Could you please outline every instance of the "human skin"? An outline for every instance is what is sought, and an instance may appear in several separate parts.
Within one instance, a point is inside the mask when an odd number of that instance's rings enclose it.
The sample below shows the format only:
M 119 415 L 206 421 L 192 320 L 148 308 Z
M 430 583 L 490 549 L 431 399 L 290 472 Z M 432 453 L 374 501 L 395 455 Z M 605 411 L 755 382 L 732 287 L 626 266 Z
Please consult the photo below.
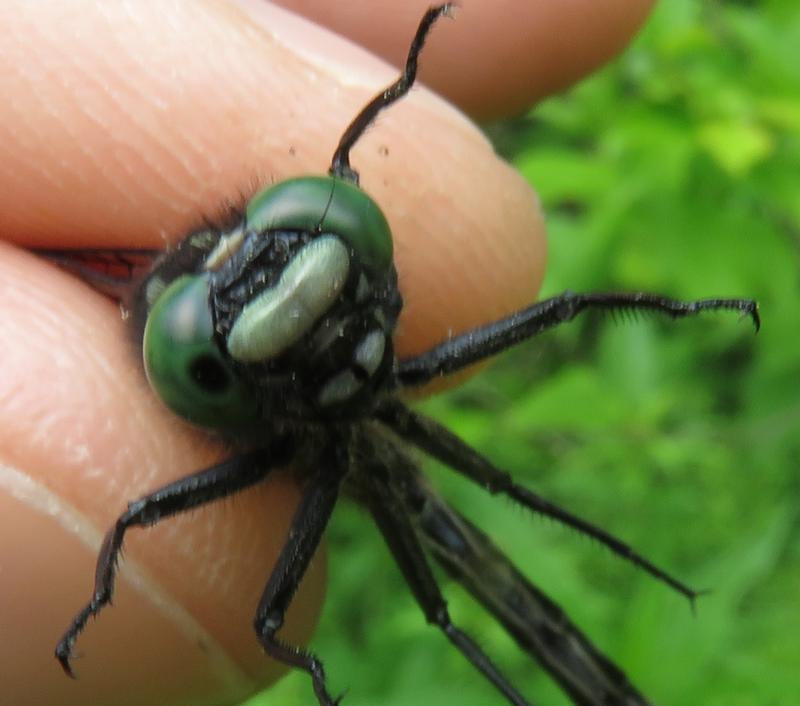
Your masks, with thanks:
M 50 3 L 8 0 L 0 5 L 0 149 L 0 524 L 0 703 L 47 705 L 232 704 L 277 677 L 281 670 L 262 655 L 251 632 L 252 614 L 301 492 L 285 473 L 237 497 L 129 536 L 114 606 L 90 623 L 78 644 L 77 681 L 67 680 L 51 655 L 55 642 L 90 594 L 94 562 L 102 535 L 130 499 L 222 458 L 226 450 L 166 411 L 149 391 L 117 305 L 27 251 L 28 247 L 163 247 L 263 185 L 294 175 L 325 172 L 341 130 L 368 99 L 397 74 L 357 46 L 261 0 L 110 3 L 88 0 Z M 450 335 L 496 318 L 533 301 L 543 275 L 545 256 L 543 219 L 529 186 L 500 159 L 464 115 L 421 87 L 382 115 L 352 152 L 363 186 L 381 205 L 392 227 L 401 288 L 406 304 L 395 340 L 400 356 L 419 352 Z M 492 91 L 493 81 L 467 82 L 453 95 L 478 117 L 508 113 L 587 71 L 625 43 L 650 6 L 646 1 L 611 5 L 604 22 L 575 21 L 594 12 L 592 0 L 559 3 L 506 0 L 503 21 L 486 24 L 484 55 L 493 56 L 520 36 L 557 36 L 580 50 L 542 70 L 534 44 L 527 60 L 488 66 L 489 76 L 517 88 Z M 319 1 L 300 8 L 370 44 L 405 47 L 427 2 L 381 3 L 379 19 L 352 10 L 360 4 Z M 423 72 L 445 55 L 476 61 L 458 39 L 491 4 L 462 0 L 453 21 L 440 21 L 423 56 Z M 292 643 L 305 643 L 316 621 L 324 592 L 324 559 L 313 562 L 282 635 Z M 450 61 L 430 75 L 441 86 L 464 82 L 460 61 Z

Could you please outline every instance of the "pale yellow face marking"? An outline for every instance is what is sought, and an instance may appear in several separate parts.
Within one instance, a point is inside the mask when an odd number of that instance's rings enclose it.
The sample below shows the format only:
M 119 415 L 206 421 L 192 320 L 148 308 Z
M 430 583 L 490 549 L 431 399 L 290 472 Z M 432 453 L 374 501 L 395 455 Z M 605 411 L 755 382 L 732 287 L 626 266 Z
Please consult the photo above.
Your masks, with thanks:
M 322 388 L 318 397 L 318 405 L 323 406 L 343 402 L 349 399 L 361 388 L 362 384 L 350 370 L 346 370 L 331 378 Z
M 358 345 L 355 352 L 355 360 L 368 374 L 371 377 L 375 374 L 383 359 L 385 348 L 386 339 L 383 331 L 376 330 L 367 334 Z
M 216 271 L 234 255 L 241 247 L 244 241 L 244 231 L 240 229 L 222 237 L 214 249 L 205 260 L 204 267 L 205 271 Z
M 347 246 L 336 236 L 327 235 L 316 238 L 300 249 L 285 268 L 276 284 L 263 292 L 246 305 L 234 323 L 227 340 L 228 352 L 236 359 L 247 362 L 258 362 L 275 358 L 306 334 L 338 297 L 346 281 L 349 270 L 349 255 Z

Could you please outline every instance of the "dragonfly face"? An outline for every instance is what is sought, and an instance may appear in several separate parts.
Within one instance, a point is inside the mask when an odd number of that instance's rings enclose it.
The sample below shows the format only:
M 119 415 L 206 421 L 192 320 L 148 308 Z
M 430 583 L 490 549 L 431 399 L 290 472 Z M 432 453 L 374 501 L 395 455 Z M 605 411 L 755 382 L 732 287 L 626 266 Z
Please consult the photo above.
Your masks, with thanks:
M 370 512 L 424 614 L 510 704 L 529 704 L 472 638 L 453 624 L 429 562 L 435 561 L 476 598 L 520 646 L 546 669 L 576 704 L 637 706 L 649 703 L 617 666 L 610 662 L 549 598 L 520 573 L 484 532 L 453 509 L 429 486 L 406 447 L 412 445 L 490 491 L 581 531 L 692 600 L 696 593 L 607 532 L 534 494 L 439 424 L 412 411 L 392 393 L 462 369 L 591 309 L 650 311 L 678 319 L 705 311 L 734 310 L 759 323 L 757 303 L 746 299 L 712 299 L 685 302 L 647 293 L 562 294 L 455 337 L 411 358 L 397 359 L 391 340 L 402 304 L 393 263 L 391 233 L 378 205 L 358 187 L 358 174 L 349 164 L 349 151 L 380 111 L 407 93 L 415 80 L 417 59 L 430 28 L 451 6 L 432 7 L 422 18 L 401 77 L 372 100 L 343 132 L 328 175 L 284 181 L 255 195 L 238 224 L 226 231 L 208 228 L 189 235 L 155 263 L 132 300 L 133 320 L 140 333 L 146 374 L 156 394 L 180 416 L 234 440 L 235 456 L 132 501 L 107 534 L 99 555 L 92 598 L 76 616 L 56 647 L 56 656 L 69 675 L 75 642 L 89 620 L 110 602 L 125 532 L 246 489 L 261 481 L 274 469 L 290 463 L 297 468 L 303 495 L 284 546 L 255 612 L 255 636 L 268 656 L 308 673 L 321 706 L 339 703 L 328 692 L 322 663 L 315 655 L 283 643 L 278 636 L 287 609 L 317 547 L 342 490 Z
M 388 223 L 373 200 L 350 182 L 335 177 L 310 177 L 283 182 L 254 196 L 241 223 L 229 232 L 203 231 L 189 236 L 174 253 L 167 254 L 143 283 L 137 303 L 136 317 L 143 334 L 143 354 L 148 378 L 154 390 L 171 409 L 192 422 L 232 433 L 263 427 L 264 420 L 307 421 L 363 416 L 390 382 L 393 360 L 392 335 L 401 306 Z

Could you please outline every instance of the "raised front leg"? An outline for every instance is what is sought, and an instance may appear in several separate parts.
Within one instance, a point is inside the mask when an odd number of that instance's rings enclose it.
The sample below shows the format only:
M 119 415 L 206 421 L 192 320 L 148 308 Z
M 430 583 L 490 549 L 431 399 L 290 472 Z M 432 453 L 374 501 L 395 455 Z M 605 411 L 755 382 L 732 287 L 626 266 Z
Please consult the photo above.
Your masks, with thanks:
M 680 301 L 658 295 L 643 293 L 620 294 L 616 293 L 598 293 L 581 294 L 565 293 L 536 303 L 505 318 L 461 334 L 417 356 L 399 361 L 396 380 L 400 386 L 412 386 L 424 384 L 437 376 L 449 374 L 496 354 L 547 329 L 571 320 L 584 310 L 597 309 L 619 312 L 649 311 L 673 318 L 690 317 L 704 311 L 733 310 L 750 317 L 757 331 L 760 325 L 757 302 L 745 299 L 709 299 L 693 301 Z

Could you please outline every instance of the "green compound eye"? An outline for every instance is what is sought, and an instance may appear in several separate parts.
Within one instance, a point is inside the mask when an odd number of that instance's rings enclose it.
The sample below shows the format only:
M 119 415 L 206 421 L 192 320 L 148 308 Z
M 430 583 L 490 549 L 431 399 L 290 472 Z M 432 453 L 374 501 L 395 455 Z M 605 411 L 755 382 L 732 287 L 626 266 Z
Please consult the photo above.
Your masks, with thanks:
M 355 184 L 339 178 L 322 176 L 311 176 L 283 181 L 255 195 L 245 211 L 248 230 L 263 231 L 283 229 L 331 233 L 338 235 L 355 251 L 363 265 L 375 272 L 386 272 L 392 263 L 393 247 L 391 233 L 385 217 L 376 202 Z
M 192 423 L 214 428 L 240 427 L 244 423 L 255 421 L 259 407 L 246 386 L 241 382 L 221 352 L 213 337 L 213 324 L 209 308 L 207 278 L 195 275 L 184 275 L 170 284 L 158 298 L 148 315 L 143 338 L 143 355 L 146 374 L 152 388 L 169 408 Z

